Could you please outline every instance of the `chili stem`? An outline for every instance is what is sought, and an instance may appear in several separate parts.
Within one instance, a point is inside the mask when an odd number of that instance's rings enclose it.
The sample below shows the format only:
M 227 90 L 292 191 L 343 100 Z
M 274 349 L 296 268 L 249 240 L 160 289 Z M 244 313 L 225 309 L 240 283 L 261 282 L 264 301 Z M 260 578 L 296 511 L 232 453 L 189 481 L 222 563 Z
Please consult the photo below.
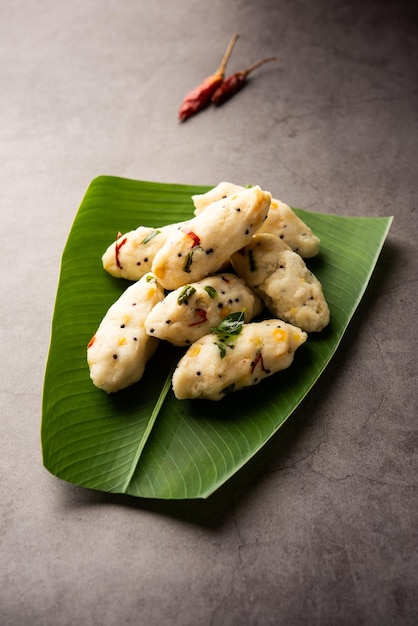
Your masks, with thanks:
M 223 78 L 225 73 L 226 67 L 234 47 L 236 42 L 240 35 L 235 34 L 231 39 L 225 52 L 223 58 L 219 67 L 215 73 L 214 71 L 214 75 L 219 76 Z
M 260 60 L 243 70 L 241 70 L 241 72 L 245 77 L 251 72 L 260 66 L 268 62 L 276 61 L 280 61 L 280 57 L 269 57 Z

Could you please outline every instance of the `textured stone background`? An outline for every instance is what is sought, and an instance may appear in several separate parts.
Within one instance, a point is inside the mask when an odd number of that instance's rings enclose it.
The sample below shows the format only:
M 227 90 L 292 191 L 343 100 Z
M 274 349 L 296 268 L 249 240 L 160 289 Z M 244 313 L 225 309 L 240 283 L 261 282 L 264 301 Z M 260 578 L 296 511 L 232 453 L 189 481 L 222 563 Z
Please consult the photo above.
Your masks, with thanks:
M 383 1 L 187 0 L 76 0 L 67 3 L 48 0 L 2 0 L 0 10 L 0 45 L 1 327 L 3 358 L 1 387 L 0 454 L 0 621 L 3 626 L 106 626 L 136 624 L 149 626 L 322 625 L 407 626 L 417 623 L 417 333 L 418 57 L 418 22 L 415 2 Z M 256 182 L 293 206 L 346 215 L 394 216 L 394 222 L 368 290 L 333 361 L 316 387 L 275 438 L 232 480 L 207 501 L 170 503 L 135 500 L 87 491 L 59 481 L 43 469 L 39 441 L 42 389 L 61 254 L 74 217 L 89 182 L 100 173 L 165 182 L 215 184 L 221 180 Z M 281 65 L 261 67 L 243 92 L 220 110 L 210 109 L 180 126 L 176 112 L 185 93 L 216 67 L 227 41 L 235 31 L 242 35 L 229 69 L 236 71 L 265 55 L 280 54 Z

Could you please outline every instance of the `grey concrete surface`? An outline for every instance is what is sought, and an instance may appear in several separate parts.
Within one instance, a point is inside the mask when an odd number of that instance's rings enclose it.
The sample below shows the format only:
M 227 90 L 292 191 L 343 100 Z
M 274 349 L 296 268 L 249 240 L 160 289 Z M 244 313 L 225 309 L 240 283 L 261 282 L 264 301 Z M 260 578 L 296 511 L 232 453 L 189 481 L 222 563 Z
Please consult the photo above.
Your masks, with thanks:
M 196 626 L 325 626 L 341 625 L 404 626 L 418 623 L 417 588 L 417 356 L 418 36 L 416 3 L 396 0 L 334 1 L 164 0 L 0 0 L 0 154 L 2 355 L 0 442 L 0 623 L 4 626 Z M 163 182 L 214 184 L 224 179 L 256 182 L 293 206 L 342 215 L 394 216 L 393 224 L 367 292 L 336 355 L 316 387 L 283 428 L 243 470 L 208 500 L 169 503 L 108 495 L 65 484 L 42 467 L 39 436 L 42 389 L 61 254 L 79 204 L 91 180 L 102 173 Z M 210 109 L 181 125 L 176 112 L 185 93 L 215 68 L 232 33 L 241 33 L 229 70 L 241 69 L 264 55 L 280 54 L 280 65 L 261 68 L 243 91 L 220 110 Z

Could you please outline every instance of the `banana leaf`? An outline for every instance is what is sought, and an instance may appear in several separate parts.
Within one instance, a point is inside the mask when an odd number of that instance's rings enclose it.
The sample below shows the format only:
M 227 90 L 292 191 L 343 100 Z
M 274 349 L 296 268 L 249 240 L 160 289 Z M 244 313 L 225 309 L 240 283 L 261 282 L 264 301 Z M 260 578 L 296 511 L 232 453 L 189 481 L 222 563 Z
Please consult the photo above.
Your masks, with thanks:
M 130 283 L 110 276 L 102 268 L 101 255 L 117 235 L 143 225 L 156 227 L 190 218 L 193 214 L 191 195 L 207 191 L 210 187 L 140 181 L 101 175 L 92 181 L 79 208 L 63 252 L 44 381 L 41 433 L 43 463 L 50 473 L 70 483 L 104 492 L 123 493 L 142 498 L 178 499 L 206 498 L 238 471 L 278 430 L 308 393 L 331 359 L 364 293 L 391 224 L 392 217 L 343 217 L 294 209 L 321 239 L 321 253 L 307 264 L 321 282 L 331 311 L 331 323 L 323 332 L 311 334 L 307 342 L 297 352 L 291 367 L 246 390 L 230 394 L 220 402 L 176 400 L 171 388 L 171 373 L 182 352 L 163 341 L 148 364 L 143 378 L 130 388 L 115 394 L 107 394 L 92 385 L 86 360 L 86 346 L 107 310 Z

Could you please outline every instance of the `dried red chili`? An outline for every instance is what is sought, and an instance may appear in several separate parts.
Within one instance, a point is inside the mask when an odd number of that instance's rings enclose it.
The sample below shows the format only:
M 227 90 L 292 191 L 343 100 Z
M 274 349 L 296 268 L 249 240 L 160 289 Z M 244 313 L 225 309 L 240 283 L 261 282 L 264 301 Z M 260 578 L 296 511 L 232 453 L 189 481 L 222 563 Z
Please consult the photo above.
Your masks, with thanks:
M 258 365 L 260 362 L 262 371 L 268 374 L 271 371 L 264 367 L 264 363 L 263 358 L 261 351 L 259 352 L 258 352 L 255 359 L 251 364 L 251 373 L 252 375 L 257 365 Z
M 187 229 L 182 229 L 182 233 L 183 232 L 192 239 L 193 242 L 192 247 L 193 248 L 200 245 L 200 237 L 192 231 L 186 230 Z
M 120 241 L 121 242 L 116 241 L 115 244 L 115 258 L 116 264 L 119 269 L 123 269 L 119 258 L 119 253 L 122 246 L 126 244 L 127 240 L 127 236 Z M 118 233 L 117 238 L 118 239 L 120 238 L 121 234 L 122 233 Z
M 178 116 L 180 121 L 184 121 L 204 108 L 210 103 L 211 97 L 217 88 L 221 85 L 224 78 L 226 66 L 236 41 L 239 35 L 234 35 L 230 41 L 220 65 L 216 72 L 202 81 L 203 82 L 186 95 L 180 108 Z
M 247 81 L 248 74 L 260 66 L 268 62 L 275 61 L 279 61 L 278 57 L 269 57 L 260 60 L 249 67 L 233 74 L 226 78 L 223 82 L 219 84 L 215 91 L 212 93 L 211 100 L 212 103 L 219 106 L 236 94 L 239 91 L 243 88 Z
M 196 309 L 195 312 L 195 316 L 196 314 L 199 318 L 199 320 L 195 322 L 188 325 L 190 327 L 192 327 L 198 325 L 207 321 L 207 318 L 206 311 L 202 309 Z

